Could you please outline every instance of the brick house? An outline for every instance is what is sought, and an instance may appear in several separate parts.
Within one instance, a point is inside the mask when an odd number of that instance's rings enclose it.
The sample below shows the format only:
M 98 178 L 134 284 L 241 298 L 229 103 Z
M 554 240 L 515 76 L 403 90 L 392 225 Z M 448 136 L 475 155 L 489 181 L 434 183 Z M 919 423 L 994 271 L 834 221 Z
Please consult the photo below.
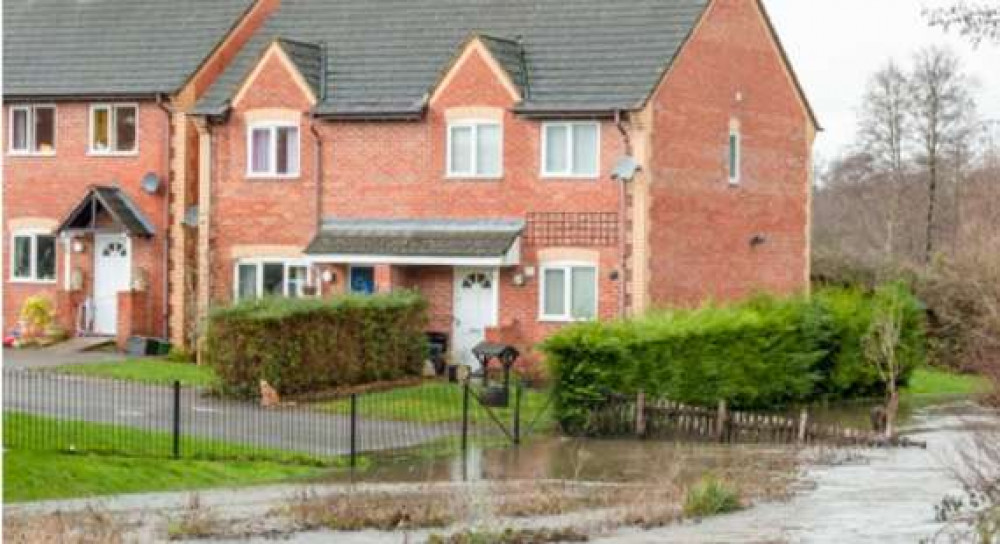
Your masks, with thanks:
M 4 331 L 17 327 L 21 305 L 29 295 L 43 295 L 55 303 L 59 321 L 70 332 L 118 336 L 120 344 L 131 334 L 167 336 L 168 315 L 179 303 L 169 295 L 183 292 L 171 275 L 180 277 L 193 251 L 193 237 L 183 225 L 185 211 L 198 200 L 190 187 L 197 164 L 195 131 L 185 113 L 276 4 L 268 1 L 218 0 L 208 3 L 195 0 L 147 0 L 80 2 L 73 0 L 14 0 L 4 3 L 3 98 L 3 243 Z
M 198 270 L 193 297 L 178 295 L 178 312 L 204 314 L 213 305 L 268 295 L 305 296 L 415 288 L 429 297 L 433 329 L 450 334 L 455 358 L 470 363 L 469 348 L 486 337 L 515 343 L 526 349 L 568 322 L 633 315 L 651 308 L 739 298 L 760 291 L 791 293 L 808 290 L 811 148 L 818 126 L 761 2 L 754 0 L 450 0 L 364 1 L 281 0 L 187 113 L 197 129 L 197 213 L 197 251 L 188 262 Z

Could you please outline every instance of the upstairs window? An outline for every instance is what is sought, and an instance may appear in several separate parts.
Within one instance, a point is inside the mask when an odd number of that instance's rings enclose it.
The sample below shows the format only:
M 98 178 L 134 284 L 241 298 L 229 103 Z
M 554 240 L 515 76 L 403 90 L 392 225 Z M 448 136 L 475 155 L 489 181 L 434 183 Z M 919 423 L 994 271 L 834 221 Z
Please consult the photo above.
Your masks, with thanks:
M 571 123 L 545 123 L 542 128 L 543 132 L 542 143 L 542 176 L 548 177 L 597 178 L 599 169 L 599 125 L 595 122 L 573 122 Z
M 16 233 L 12 236 L 11 259 L 11 279 L 15 281 L 34 282 L 54 282 L 56 278 L 56 241 L 55 236 L 41 233 Z
M 138 108 L 135 104 L 119 105 L 98 104 L 91 106 L 90 135 L 90 153 L 98 155 L 133 154 L 137 152 L 137 122 Z
M 728 154 L 728 177 L 730 185 L 739 185 L 741 177 L 741 138 L 738 130 L 731 130 L 729 135 Z
M 10 128 L 9 139 L 9 150 L 11 154 L 36 155 L 53 155 L 55 151 L 55 106 L 10 106 L 8 120 Z
M 494 122 L 462 122 L 449 124 L 448 129 L 447 177 L 474 178 L 498 178 L 502 176 L 502 133 L 501 124 Z
M 247 135 L 248 177 L 297 177 L 299 173 L 299 164 L 300 160 L 299 149 L 299 129 L 297 125 L 286 123 L 258 123 L 249 126 Z
M 544 321 L 584 321 L 596 319 L 597 314 L 597 268 L 592 265 L 560 264 L 543 265 L 541 272 L 541 285 L 540 318 Z
M 242 261 L 236 264 L 236 277 L 235 292 L 237 300 L 243 300 L 277 296 L 281 297 L 298 298 L 304 296 L 309 285 L 309 269 L 305 264 L 293 261 Z

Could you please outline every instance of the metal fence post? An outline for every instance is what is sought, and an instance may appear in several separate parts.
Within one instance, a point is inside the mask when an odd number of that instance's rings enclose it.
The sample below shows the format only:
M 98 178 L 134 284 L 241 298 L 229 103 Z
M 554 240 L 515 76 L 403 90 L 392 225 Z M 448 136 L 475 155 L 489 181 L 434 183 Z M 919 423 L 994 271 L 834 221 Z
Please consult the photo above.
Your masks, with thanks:
M 352 470 L 356 468 L 357 460 L 357 393 L 352 393 L 350 397 L 350 466 Z
M 515 392 L 513 418 L 513 443 L 519 445 L 521 441 L 521 410 L 522 388 L 522 384 L 520 380 L 518 380 L 515 387 Z
M 462 420 L 461 447 L 464 460 L 467 449 L 468 443 L 469 410 L 470 398 L 470 390 L 469 379 L 464 380 L 463 393 Z
M 181 414 L 180 406 L 181 388 L 181 383 L 176 379 L 173 384 L 173 413 L 172 454 L 174 459 L 180 459 L 180 442 L 181 424 L 180 420 Z

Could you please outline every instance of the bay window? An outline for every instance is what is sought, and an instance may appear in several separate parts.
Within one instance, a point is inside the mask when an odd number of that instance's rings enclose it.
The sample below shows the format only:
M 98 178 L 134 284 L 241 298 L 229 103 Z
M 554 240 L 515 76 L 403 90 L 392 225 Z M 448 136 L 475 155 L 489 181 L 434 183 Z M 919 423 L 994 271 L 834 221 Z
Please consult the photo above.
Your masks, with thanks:
M 547 264 L 541 268 L 540 303 L 540 319 L 544 321 L 579 321 L 592 320 L 597 317 L 597 267 L 589 264 Z
M 542 124 L 542 176 L 549 177 L 598 178 L 599 166 L 599 125 L 595 122 L 554 122 Z
M 470 121 L 453 123 L 448 126 L 447 159 L 447 177 L 478 178 L 498 178 L 502 176 L 502 126 L 496 122 Z
M 34 282 L 54 282 L 56 278 L 56 237 L 50 234 L 21 232 L 13 234 L 11 250 L 11 270 L 10 274 L 13 281 Z
M 304 296 L 309 285 L 310 274 L 309 267 L 304 263 L 293 261 L 271 260 L 247 260 L 236 263 L 235 294 L 237 300 L 243 300 L 277 296 L 282 297 L 296 298 Z
M 44 105 L 11 106 L 9 110 L 8 122 L 10 127 L 9 132 L 9 152 L 13 154 L 34 155 L 53 155 L 55 151 L 55 121 L 56 111 L 54 106 Z
M 138 106 L 133 104 L 118 105 L 108 104 L 96 104 L 91 106 L 90 119 L 90 136 L 89 153 L 98 155 L 133 154 L 137 151 L 137 136 Z
M 257 123 L 249 126 L 247 136 L 247 177 L 295 177 L 299 176 L 300 150 L 299 129 L 297 125 L 288 123 Z

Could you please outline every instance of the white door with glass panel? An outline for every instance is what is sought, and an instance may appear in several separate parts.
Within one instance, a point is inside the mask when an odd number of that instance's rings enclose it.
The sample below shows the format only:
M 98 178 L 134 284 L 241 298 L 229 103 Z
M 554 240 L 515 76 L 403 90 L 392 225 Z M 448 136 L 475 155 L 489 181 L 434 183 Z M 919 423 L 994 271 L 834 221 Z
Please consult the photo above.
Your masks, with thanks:
M 456 268 L 454 284 L 454 314 L 453 351 L 455 362 L 468 365 L 474 370 L 478 370 L 479 364 L 471 350 L 485 339 L 486 328 L 497 326 L 497 270 L 487 268 Z
M 129 238 L 120 234 L 96 234 L 95 239 L 94 297 L 94 331 L 99 334 L 114 335 L 117 331 L 118 292 L 129 290 L 131 279 L 131 263 Z

